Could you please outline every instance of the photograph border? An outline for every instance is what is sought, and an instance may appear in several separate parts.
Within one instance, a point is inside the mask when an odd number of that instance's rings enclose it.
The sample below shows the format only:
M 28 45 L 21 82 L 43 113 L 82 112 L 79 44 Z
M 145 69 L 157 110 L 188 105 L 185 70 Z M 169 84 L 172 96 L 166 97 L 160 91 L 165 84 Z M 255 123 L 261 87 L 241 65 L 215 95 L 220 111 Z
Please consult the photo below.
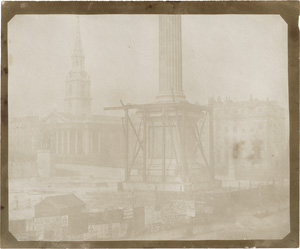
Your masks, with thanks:
M 299 30 L 298 26 L 299 10 L 299 1 L 212 1 L 206 2 L 202 1 L 182 2 L 120 2 L 72 1 L 65 2 L 61 1 L 38 2 L 22 1 L 18 2 L 4 1 L 1 7 L 1 110 L 1 227 L 0 248 L 38 248 L 42 247 L 51 248 L 147 248 L 199 248 L 203 247 L 208 248 L 258 247 L 263 248 L 299 248 Z M 222 14 L 246 15 L 251 14 L 273 14 L 280 15 L 288 25 L 288 74 L 290 129 L 290 233 L 281 240 L 207 240 L 133 241 L 65 241 L 54 242 L 50 241 L 19 241 L 8 231 L 9 219 L 8 196 L 8 92 L 8 79 L 9 75 L 8 56 L 8 23 L 14 16 L 21 14 L 65 14 L 84 15 L 107 14 L 207 14 L 213 15 Z

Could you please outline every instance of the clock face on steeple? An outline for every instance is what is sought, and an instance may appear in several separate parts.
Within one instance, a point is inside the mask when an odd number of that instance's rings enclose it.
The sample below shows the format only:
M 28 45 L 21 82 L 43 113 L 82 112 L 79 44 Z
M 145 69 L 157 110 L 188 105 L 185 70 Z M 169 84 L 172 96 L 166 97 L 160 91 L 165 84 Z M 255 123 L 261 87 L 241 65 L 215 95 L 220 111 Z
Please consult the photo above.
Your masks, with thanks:
M 91 111 L 90 82 L 89 77 L 85 69 L 85 56 L 83 51 L 82 44 L 79 19 L 78 19 L 76 32 L 75 39 L 75 43 L 71 58 L 71 68 L 67 75 L 65 86 L 67 90 L 65 98 L 65 112 L 73 114 L 74 116 L 78 116 L 89 115 Z

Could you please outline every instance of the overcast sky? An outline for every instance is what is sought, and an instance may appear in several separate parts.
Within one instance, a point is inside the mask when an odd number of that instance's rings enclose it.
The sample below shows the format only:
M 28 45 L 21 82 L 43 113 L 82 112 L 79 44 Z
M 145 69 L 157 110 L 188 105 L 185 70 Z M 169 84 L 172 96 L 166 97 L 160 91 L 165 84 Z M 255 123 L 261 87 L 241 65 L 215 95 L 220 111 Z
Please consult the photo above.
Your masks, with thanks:
M 287 48 L 287 25 L 279 15 L 183 15 L 182 20 L 183 62 L 183 88 L 188 101 L 206 104 L 209 96 L 229 97 L 236 101 L 248 100 L 251 93 L 254 98 L 276 100 L 283 108 L 288 108 L 288 71 Z M 105 106 L 118 106 L 120 98 L 126 103 L 145 103 L 154 102 L 158 91 L 158 15 L 84 15 L 79 17 L 83 49 L 86 56 L 86 70 L 89 74 L 91 81 L 92 111 L 96 114 L 101 114 Z M 76 15 L 20 15 L 14 17 L 8 24 L 9 80 L 9 115 L 14 116 L 36 115 L 44 116 L 55 110 L 63 112 L 63 101 L 66 75 L 71 66 L 71 56 L 74 45 L 77 21 Z

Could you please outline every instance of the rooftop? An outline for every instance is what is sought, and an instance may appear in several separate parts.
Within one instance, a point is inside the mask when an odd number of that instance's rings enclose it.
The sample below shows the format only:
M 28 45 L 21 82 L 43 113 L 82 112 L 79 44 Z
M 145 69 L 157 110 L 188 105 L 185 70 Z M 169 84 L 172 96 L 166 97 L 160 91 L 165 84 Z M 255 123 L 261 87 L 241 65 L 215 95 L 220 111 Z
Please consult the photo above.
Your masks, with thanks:
M 65 208 L 77 206 L 86 205 L 85 202 L 84 202 L 74 194 L 70 194 L 66 195 L 62 195 L 52 196 L 47 197 L 42 200 L 37 204 L 34 206 L 44 206 L 42 205 L 48 206 L 52 206 L 58 208 Z

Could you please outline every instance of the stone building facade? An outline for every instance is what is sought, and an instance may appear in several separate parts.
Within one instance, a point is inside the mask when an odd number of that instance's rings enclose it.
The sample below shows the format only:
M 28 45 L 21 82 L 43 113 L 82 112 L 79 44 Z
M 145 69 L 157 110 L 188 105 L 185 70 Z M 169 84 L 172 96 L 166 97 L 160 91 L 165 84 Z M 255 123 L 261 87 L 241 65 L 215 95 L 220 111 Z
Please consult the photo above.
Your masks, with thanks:
M 214 139 L 215 163 L 216 173 L 220 175 L 226 175 L 233 179 L 262 178 L 268 178 L 272 179 L 288 174 L 289 163 L 288 158 L 289 149 L 288 140 L 288 128 L 286 122 L 287 115 L 284 110 L 275 101 L 265 100 L 258 100 L 251 97 L 249 101 L 235 102 L 229 99 L 222 101 L 219 99 L 214 101 Z

